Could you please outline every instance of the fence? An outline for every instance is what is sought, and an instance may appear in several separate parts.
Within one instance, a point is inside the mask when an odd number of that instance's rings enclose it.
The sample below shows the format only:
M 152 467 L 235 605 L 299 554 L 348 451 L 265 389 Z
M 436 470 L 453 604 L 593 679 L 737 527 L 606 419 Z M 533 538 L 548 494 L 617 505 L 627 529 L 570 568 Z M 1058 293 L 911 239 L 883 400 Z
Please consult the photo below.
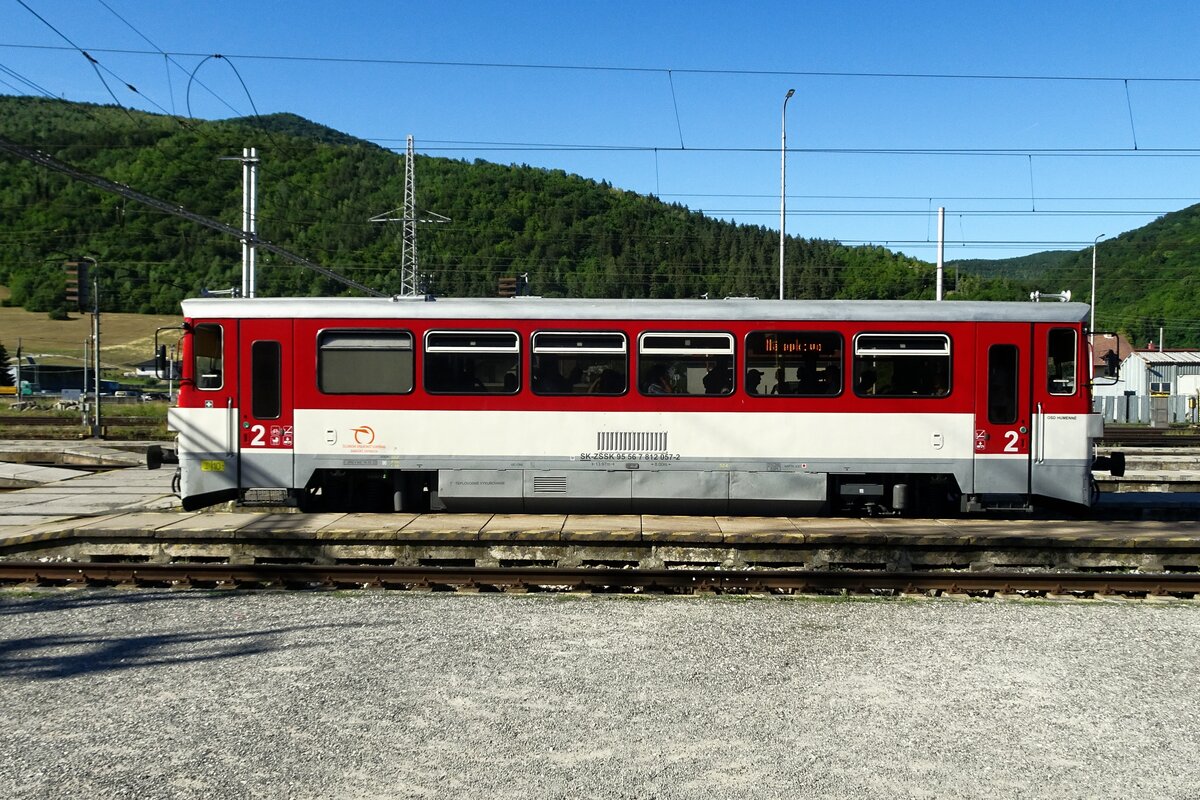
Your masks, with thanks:
M 1134 423 L 1164 425 L 1175 423 L 1197 422 L 1197 408 L 1189 408 L 1189 401 L 1193 397 L 1186 395 L 1172 395 L 1165 397 L 1128 396 L 1106 396 L 1094 398 L 1094 411 L 1103 415 L 1105 423 Z

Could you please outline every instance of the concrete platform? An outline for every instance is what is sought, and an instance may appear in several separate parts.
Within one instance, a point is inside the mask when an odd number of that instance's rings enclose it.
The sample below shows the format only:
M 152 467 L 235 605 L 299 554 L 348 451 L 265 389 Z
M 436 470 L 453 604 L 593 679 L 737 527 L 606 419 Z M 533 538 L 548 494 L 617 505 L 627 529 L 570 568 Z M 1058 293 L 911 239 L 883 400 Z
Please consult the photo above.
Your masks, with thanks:
M 1128 521 L 1107 520 L 1051 521 L 1032 518 L 1006 519 L 803 518 L 722 516 L 517 514 L 309 514 L 257 511 L 183 513 L 171 491 L 172 469 L 147 471 L 136 443 L 130 451 L 101 442 L 0 442 L 0 479 L 25 482 L 29 488 L 0 493 L 0 556 L 57 541 L 157 542 L 179 547 L 202 547 L 213 541 L 267 547 L 274 543 L 331 546 L 354 545 L 364 554 L 375 548 L 438 546 L 476 548 L 539 546 L 561 552 L 587 546 L 606 548 L 613 561 L 627 561 L 643 548 L 671 549 L 682 561 L 720 559 L 720 548 L 751 550 L 761 553 L 815 552 L 831 548 L 1121 548 L 1200 549 L 1200 493 L 1155 492 L 1102 494 L 1096 508 L 1100 513 L 1128 517 Z M 55 452 L 78 463 L 132 465 L 97 473 L 3 461 L 6 454 L 15 459 Z M 1154 467 L 1200 464 L 1199 453 L 1165 454 L 1156 450 Z M 1138 519 L 1148 507 L 1186 518 L 1176 523 Z M 768 562 L 792 563 L 790 555 L 767 557 Z M 1193 473 L 1172 473 L 1190 479 Z M 702 557 L 691 551 L 712 551 Z

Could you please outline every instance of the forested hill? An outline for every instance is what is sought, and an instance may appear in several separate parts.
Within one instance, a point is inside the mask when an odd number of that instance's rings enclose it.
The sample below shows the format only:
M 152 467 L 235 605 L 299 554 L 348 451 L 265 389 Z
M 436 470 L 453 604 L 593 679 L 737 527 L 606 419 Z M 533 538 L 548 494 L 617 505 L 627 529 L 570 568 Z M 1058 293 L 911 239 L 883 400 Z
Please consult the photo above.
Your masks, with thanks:
M 494 296 L 498 277 L 528 273 L 531 292 L 548 296 L 615 297 L 777 296 L 778 234 L 764 227 L 719 221 L 682 207 L 559 171 L 417 156 L 417 205 L 452 221 L 418 226 L 419 263 L 441 295 Z M 0 135 L 194 212 L 241 227 L 241 169 L 237 162 L 219 160 L 255 145 L 262 160 L 259 181 L 259 236 L 385 293 L 399 290 L 401 225 L 370 223 L 369 218 L 403 205 L 404 157 L 293 115 L 205 123 L 62 101 L 3 96 L 0 100 Z M 12 286 L 12 302 L 33 310 L 51 310 L 62 303 L 59 263 L 67 256 L 92 256 L 102 264 L 104 307 L 135 312 L 174 312 L 185 295 L 240 285 L 240 242 L 11 157 L 0 155 L 0 282 Z M 847 247 L 834 242 L 790 237 L 786 253 L 789 298 L 930 298 L 935 284 L 931 265 L 876 247 Z M 260 296 L 347 294 L 343 285 L 263 253 L 258 274 Z M 962 295 L 1019 300 L 1025 288 L 966 280 Z
M 1124 331 L 1139 347 L 1159 338 L 1159 329 L 1163 328 L 1167 347 L 1200 346 L 1200 204 L 1163 216 L 1148 225 L 1099 242 L 1096 252 L 1097 278 L 1096 300 L 1098 329 Z M 1076 287 L 1076 297 L 1089 299 L 1093 248 L 1089 246 L 1050 271 L 1041 283 L 1053 287 Z

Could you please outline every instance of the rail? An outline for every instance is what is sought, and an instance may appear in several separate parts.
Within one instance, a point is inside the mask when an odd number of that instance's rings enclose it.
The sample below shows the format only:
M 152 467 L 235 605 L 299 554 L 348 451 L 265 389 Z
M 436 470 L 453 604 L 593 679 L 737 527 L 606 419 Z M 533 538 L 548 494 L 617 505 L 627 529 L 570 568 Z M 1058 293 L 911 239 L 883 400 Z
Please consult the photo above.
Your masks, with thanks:
M 1105 426 L 1104 433 L 1098 444 L 1105 446 L 1148 447 L 1177 447 L 1184 448 L 1200 446 L 1200 431 L 1194 433 L 1195 429 L 1185 429 Z
M 76 427 L 86 427 L 87 423 L 79 420 L 78 416 L 65 417 L 42 414 L 0 414 L 0 428 L 25 427 L 31 428 Z M 166 420 L 156 416 L 114 416 L 104 416 L 104 426 L 116 428 L 150 428 L 166 424 Z
M 1193 599 L 1200 593 L 1200 575 L 1193 573 L 1115 573 L 1032 571 L 946 571 L 894 572 L 867 570 L 837 571 L 766 570 L 723 571 L 684 569 L 530 568 L 467 568 L 354 565 L 271 564 L 241 565 L 184 563 L 160 564 L 0 561 L 0 583 L 10 584 L 225 588 L 375 588 L 415 590 L 649 592 L 669 593 L 874 594 L 1074 596 L 1177 597 Z

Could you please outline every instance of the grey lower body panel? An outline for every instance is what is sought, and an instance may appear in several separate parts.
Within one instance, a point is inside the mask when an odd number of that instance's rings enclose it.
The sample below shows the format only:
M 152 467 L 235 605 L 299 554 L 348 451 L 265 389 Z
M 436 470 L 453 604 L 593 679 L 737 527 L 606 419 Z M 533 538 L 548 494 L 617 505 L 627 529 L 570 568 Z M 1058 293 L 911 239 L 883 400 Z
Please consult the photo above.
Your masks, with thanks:
M 824 474 L 770 472 L 675 470 L 507 470 L 439 469 L 438 496 L 448 510 L 503 509 L 536 512 L 579 512 L 582 507 L 596 512 L 679 513 L 755 513 L 817 511 L 826 506 L 828 481 Z
M 1048 461 L 1033 464 L 1032 471 L 1032 489 L 1034 495 L 1082 505 L 1090 505 L 1092 497 L 1092 484 L 1091 465 L 1087 462 L 1065 461 Z
M 377 456 L 367 458 L 320 455 L 296 455 L 292 486 L 303 489 L 319 470 L 347 473 L 368 469 L 377 475 L 397 471 L 435 473 L 438 499 L 448 510 L 525 511 L 618 512 L 779 514 L 824 512 L 835 482 L 853 481 L 856 474 L 872 475 L 953 476 L 962 492 L 971 492 L 975 469 L 972 459 L 944 459 L 907 462 L 884 459 L 735 461 L 693 459 L 676 462 L 583 462 L 571 459 L 467 458 L 431 455 Z

